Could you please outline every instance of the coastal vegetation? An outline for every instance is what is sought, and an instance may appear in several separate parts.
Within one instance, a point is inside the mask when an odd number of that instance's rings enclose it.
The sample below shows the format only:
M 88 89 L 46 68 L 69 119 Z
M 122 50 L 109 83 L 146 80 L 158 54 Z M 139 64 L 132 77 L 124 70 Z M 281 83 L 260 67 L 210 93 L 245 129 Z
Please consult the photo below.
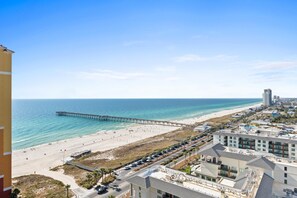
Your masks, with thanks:
M 73 161 L 83 165 L 94 168 L 100 171 L 100 178 L 96 178 L 93 173 L 81 169 L 75 166 L 70 165 L 66 165 L 53 169 L 55 170 L 64 169 L 64 174 L 72 176 L 75 178 L 77 184 L 87 189 L 91 188 L 97 184 L 98 181 L 102 176 L 104 181 L 104 175 L 110 173 L 110 170 L 112 170 L 125 166 L 130 163 L 144 158 L 154 153 L 161 151 L 170 147 L 174 145 L 190 139 L 198 135 L 199 134 L 192 129 L 202 123 L 198 123 L 192 126 L 194 127 L 180 129 L 153 137 L 142 140 L 123 146 L 110 150 L 102 152 L 96 152 L 80 158 Z M 208 120 L 209 124 L 213 127 L 211 132 L 221 128 L 227 123 L 232 121 L 231 115 L 227 115 L 221 117 Z M 176 156 L 176 158 L 173 158 L 164 163 L 167 164 L 181 156 Z M 190 156 L 190 153 L 183 153 L 180 155 Z M 198 148 L 194 148 L 189 152 L 193 152 L 198 149 L 202 144 Z
M 13 193 L 17 188 L 20 192 L 18 197 L 27 198 L 39 197 L 52 198 L 66 198 L 71 197 L 75 194 L 69 189 L 70 187 L 69 185 L 65 185 L 61 182 L 48 177 L 41 175 L 33 174 L 31 175 L 27 175 L 19 177 L 13 178 Z
M 104 178 L 103 179 L 101 183 L 104 185 L 107 185 L 113 182 L 116 178 L 116 176 L 115 176 L 111 174 L 109 175 Z

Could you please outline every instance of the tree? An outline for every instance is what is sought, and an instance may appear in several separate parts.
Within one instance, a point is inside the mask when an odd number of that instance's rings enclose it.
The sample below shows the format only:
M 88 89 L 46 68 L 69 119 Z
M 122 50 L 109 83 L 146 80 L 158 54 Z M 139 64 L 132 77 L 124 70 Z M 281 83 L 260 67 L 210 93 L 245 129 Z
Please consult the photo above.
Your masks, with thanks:
M 9 197 L 13 198 L 17 198 L 18 196 L 19 193 L 20 195 L 20 190 L 17 188 L 15 188 L 11 194 L 11 196 Z
M 108 175 L 109 174 L 113 173 L 113 169 L 112 168 L 108 168 L 107 171 Z
M 101 175 L 101 172 L 99 170 L 95 170 L 94 172 L 93 170 L 93 174 L 94 178 L 96 181 L 97 182 Z
M 68 184 L 65 186 L 66 190 L 66 197 L 68 198 L 69 196 L 69 190 L 71 186 Z
M 108 198 L 115 198 L 115 196 L 113 195 L 109 195 Z
M 106 169 L 104 168 L 100 168 L 100 170 L 102 177 L 102 181 L 103 181 L 105 173 L 106 173 Z

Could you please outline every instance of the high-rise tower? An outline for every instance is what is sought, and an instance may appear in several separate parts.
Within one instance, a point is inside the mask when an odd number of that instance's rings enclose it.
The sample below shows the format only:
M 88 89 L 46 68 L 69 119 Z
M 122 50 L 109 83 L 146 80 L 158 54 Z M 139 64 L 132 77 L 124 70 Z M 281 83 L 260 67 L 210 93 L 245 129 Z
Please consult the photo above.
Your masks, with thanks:
M 269 106 L 273 105 L 272 104 L 272 93 L 271 89 L 264 89 L 263 98 L 263 105 L 268 107 Z
M 11 151 L 12 151 L 11 144 L 11 102 L 11 75 L 12 55 L 14 52 L 1 45 L 0 46 L 0 198 L 9 198 L 11 193 Z

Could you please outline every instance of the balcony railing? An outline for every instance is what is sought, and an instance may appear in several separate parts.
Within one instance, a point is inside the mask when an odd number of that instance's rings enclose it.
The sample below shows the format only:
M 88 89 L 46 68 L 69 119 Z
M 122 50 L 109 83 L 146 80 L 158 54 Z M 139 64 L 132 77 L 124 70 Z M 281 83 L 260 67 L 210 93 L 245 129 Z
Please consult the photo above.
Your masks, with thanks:
M 229 171 L 233 173 L 238 173 L 238 171 L 236 169 L 230 168 L 223 166 L 221 166 L 217 169 L 224 171 Z
M 235 175 L 229 174 L 222 171 L 221 170 L 218 174 L 219 176 L 226 177 L 233 179 L 237 178 L 236 177 Z

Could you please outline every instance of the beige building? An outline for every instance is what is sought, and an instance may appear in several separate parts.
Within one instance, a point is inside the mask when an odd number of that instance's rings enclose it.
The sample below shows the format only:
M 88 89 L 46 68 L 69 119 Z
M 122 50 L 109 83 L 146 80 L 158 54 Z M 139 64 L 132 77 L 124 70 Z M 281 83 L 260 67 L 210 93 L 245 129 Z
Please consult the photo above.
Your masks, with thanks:
M 11 189 L 11 156 L 12 152 L 11 143 L 11 84 L 12 59 L 12 55 L 14 52 L 1 45 L 0 46 L 0 198 L 6 198 L 10 197 Z

